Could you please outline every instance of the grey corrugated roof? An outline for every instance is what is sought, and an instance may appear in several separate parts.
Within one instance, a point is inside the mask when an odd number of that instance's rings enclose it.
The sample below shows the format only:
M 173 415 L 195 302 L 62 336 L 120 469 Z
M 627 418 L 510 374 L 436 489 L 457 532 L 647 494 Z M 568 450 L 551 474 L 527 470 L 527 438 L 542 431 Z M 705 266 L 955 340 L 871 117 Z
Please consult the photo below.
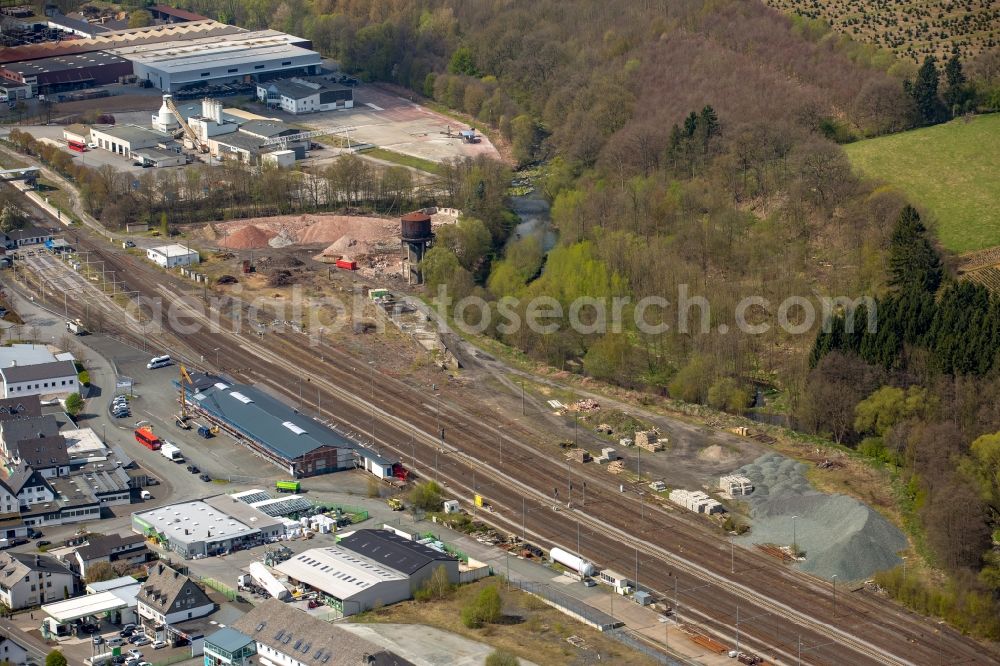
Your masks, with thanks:
M 371 458 L 371 453 L 346 437 L 314 420 L 307 418 L 284 403 L 249 385 L 235 384 L 222 384 L 223 388 L 218 384 L 213 384 L 191 397 L 197 406 L 233 424 L 248 435 L 284 458 L 292 460 L 324 446 L 353 449 L 365 452 Z M 298 433 L 285 425 L 286 422 L 299 429 Z M 239 400 L 239 395 L 247 400 Z
M 363 529 L 354 532 L 340 539 L 338 545 L 368 558 L 403 574 L 412 575 L 430 563 L 437 561 L 455 561 L 454 557 L 431 548 L 427 546 L 404 538 L 388 530 Z
M 0 373 L 6 382 L 13 383 L 32 381 L 42 381 L 56 378 L 77 376 L 75 365 L 70 361 L 56 361 L 24 366 L 9 366 L 0 368 Z
M 253 120 L 245 123 L 240 127 L 239 132 L 261 137 L 269 138 L 281 135 L 287 132 L 297 132 L 301 131 L 289 127 L 283 123 L 273 121 Z
M 135 125 L 122 125 L 120 126 L 94 127 L 90 131 L 102 133 L 121 140 L 129 142 L 154 139 L 164 141 L 168 141 L 172 139 L 171 135 L 158 131 Z

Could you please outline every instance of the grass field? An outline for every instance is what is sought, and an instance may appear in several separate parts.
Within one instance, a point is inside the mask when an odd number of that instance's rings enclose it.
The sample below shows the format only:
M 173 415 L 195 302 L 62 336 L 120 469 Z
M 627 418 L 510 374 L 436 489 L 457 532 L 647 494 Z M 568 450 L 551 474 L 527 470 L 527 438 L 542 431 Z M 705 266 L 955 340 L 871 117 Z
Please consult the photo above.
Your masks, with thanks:
M 931 213 L 936 220 L 938 237 L 947 249 L 959 254 L 1000 245 L 1000 133 L 1000 113 L 974 117 L 971 121 L 958 119 L 946 124 L 868 140 L 846 145 L 845 149 L 853 164 L 864 174 L 899 187 L 911 200 Z
M 430 160 L 401 153 L 383 148 L 373 148 L 364 151 L 362 154 L 378 159 L 390 162 L 436 175 L 440 173 L 440 165 Z

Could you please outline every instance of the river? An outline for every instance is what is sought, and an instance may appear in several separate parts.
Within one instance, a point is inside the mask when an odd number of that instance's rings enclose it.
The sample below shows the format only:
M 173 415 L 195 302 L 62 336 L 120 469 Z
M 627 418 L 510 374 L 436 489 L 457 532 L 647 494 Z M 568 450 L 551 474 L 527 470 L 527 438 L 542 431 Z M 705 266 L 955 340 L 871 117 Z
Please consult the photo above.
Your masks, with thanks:
M 536 187 L 531 193 L 510 198 L 510 208 L 518 217 L 520 221 L 515 227 L 509 239 L 508 244 L 527 236 L 536 235 L 540 236 L 543 250 L 546 254 L 555 246 L 558 236 L 552 225 L 549 203 Z

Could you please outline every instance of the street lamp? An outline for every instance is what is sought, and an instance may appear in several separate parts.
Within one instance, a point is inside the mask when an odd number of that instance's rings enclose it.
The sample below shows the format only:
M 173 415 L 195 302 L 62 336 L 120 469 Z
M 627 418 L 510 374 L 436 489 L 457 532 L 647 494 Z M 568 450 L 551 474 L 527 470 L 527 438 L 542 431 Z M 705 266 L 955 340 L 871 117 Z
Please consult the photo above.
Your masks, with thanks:
M 796 525 L 797 515 L 792 515 L 793 537 L 792 547 L 793 553 L 793 557 L 796 561 L 798 558 L 798 554 L 796 532 Z
M 836 582 L 837 576 L 835 573 L 832 577 L 832 590 L 833 602 L 834 618 L 837 614 L 836 589 Z

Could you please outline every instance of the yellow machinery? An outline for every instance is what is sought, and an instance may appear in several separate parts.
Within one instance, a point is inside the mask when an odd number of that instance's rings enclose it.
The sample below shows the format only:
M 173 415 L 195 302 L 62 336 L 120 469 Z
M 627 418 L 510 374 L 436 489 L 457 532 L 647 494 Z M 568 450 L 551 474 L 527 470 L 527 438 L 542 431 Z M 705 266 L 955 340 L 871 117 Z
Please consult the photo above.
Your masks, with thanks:
M 179 392 L 180 412 L 177 416 L 176 422 L 178 426 L 184 429 L 190 429 L 190 425 L 187 421 L 191 418 L 188 413 L 185 389 L 185 382 L 189 385 L 193 385 L 193 381 L 190 376 L 184 365 L 179 365 Z
M 390 498 L 386 501 L 389 507 L 392 511 L 402 511 L 404 508 L 402 501 L 396 498 Z

